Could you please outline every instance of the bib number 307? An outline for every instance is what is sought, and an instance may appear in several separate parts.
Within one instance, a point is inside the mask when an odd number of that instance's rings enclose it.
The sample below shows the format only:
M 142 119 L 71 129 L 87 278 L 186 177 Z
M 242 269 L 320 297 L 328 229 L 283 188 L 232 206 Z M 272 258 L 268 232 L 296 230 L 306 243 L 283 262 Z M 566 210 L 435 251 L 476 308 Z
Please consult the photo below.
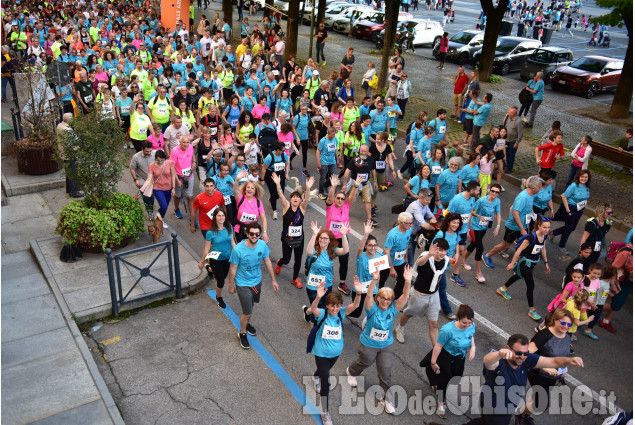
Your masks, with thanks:
M 383 342 L 387 340 L 389 334 L 389 330 L 378 330 L 374 328 L 372 328 L 370 333 L 370 337 L 371 339 L 376 341 Z

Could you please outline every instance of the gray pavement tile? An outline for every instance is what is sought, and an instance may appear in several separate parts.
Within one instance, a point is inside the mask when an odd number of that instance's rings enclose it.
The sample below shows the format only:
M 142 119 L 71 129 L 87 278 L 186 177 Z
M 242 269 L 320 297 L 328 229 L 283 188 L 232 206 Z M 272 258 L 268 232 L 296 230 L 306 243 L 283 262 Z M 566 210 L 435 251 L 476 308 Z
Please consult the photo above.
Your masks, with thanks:
M 21 251 L 0 256 L 2 280 L 15 278 L 30 274 L 39 273 L 41 272 L 39 267 L 30 251 Z M 5 231 L 4 226 L 2 231 Z M 6 237 L 4 234 L 3 239 Z
M 100 400 L 100 395 L 82 357 L 76 349 L 66 351 L 53 356 L 48 356 L 24 364 L 2 368 L 2 423 L 10 425 L 15 424 L 27 424 L 96 400 Z
M 57 275 L 61 273 L 72 272 L 76 273 L 80 270 L 87 269 L 101 268 L 103 264 L 103 270 L 106 271 L 106 257 L 102 254 L 96 254 L 84 253 L 82 258 L 73 263 L 66 263 L 59 260 L 59 255 L 64 245 L 62 237 L 43 240 L 38 240 L 37 243 L 41 251 L 52 274 Z M 91 275 L 96 274 L 96 272 L 91 272 Z
M 2 208 L 2 215 L 1 222 L 3 226 L 13 225 L 24 220 L 34 218 L 39 218 L 47 215 L 51 215 L 52 211 L 44 197 L 39 193 L 30 194 L 11 197 L 10 202 L 10 208 Z
M 55 273 L 54 278 L 61 292 L 65 294 L 79 290 L 95 287 L 109 287 L 109 278 L 106 264 L 100 261 L 97 265 L 86 269 L 70 271 L 62 273 Z M 121 268 L 121 278 L 130 277 L 130 274 L 126 268 Z M 82 258 L 78 263 L 84 260 Z
M 48 294 L 3 305 L 1 314 L 2 322 L 2 343 L 3 343 L 38 334 L 65 326 L 65 324 L 59 308 L 52 294 Z
M 2 297 L 1 302 L 3 305 L 9 303 L 25 299 L 31 298 L 50 293 L 50 288 L 41 273 L 31 274 L 19 277 L 9 278 L 8 279 L 3 276 L 1 284 L 2 290 Z
M 2 231 L 2 245 L 5 253 L 12 253 L 29 249 L 29 241 L 54 234 L 54 231 L 57 224 L 55 217 L 49 215 L 44 217 L 32 218 L 20 221 L 14 224 L 6 225 L 3 222 Z
M 71 312 L 77 313 L 97 307 L 106 306 L 110 306 L 111 302 L 110 289 L 108 283 L 100 286 L 94 286 L 67 293 L 64 294 L 64 298 Z M 131 278 L 122 279 L 122 288 L 125 294 L 134 282 L 134 281 L 127 280 Z M 136 287 L 131 294 L 132 297 L 143 295 L 142 290 L 138 287 Z
M 3 368 L 31 361 L 42 357 L 54 355 L 65 350 L 76 349 L 75 343 L 67 327 L 63 327 L 10 342 L 3 342 L 1 346 Z
M 105 425 L 113 423 L 104 403 L 102 400 L 97 400 L 69 410 L 64 411 L 60 413 L 32 423 L 31 425 L 81 425 L 85 424 L 98 425 Z

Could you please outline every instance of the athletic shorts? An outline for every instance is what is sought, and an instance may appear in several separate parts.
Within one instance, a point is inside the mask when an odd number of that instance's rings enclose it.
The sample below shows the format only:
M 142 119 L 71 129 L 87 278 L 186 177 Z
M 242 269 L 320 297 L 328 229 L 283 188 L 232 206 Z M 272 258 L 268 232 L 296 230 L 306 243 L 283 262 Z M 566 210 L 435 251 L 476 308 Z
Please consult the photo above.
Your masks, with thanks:
M 463 122 L 463 128 L 465 132 L 469 135 L 471 135 L 473 131 L 473 119 L 469 119 L 465 118 Z
M 505 154 L 503 150 L 500 150 L 495 152 L 495 158 L 497 161 L 500 160 L 504 160 Z
M 411 288 L 410 295 L 406 306 L 403 312 L 405 315 L 423 317 L 430 321 L 438 321 L 438 319 L 440 308 L 440 300 L 438 291 L 433 294 L 423 294 L 417 291 L 413 288 Z
M 454 106 L 461 106 L 463 102 L 463 94 L 461 93 L 457 94 L 454 94 L 453 97 L 453 102 Z
M 460 239 L 458 243 L 458 245 L 466 246 L 467 235 L 468 233 L 466 232 L 464 233 L 459 233 Z
M 260 298 L 262 284 L 261 283 L 256 286 L 251 287 L 249 286 L 236 286 L 236 292 L 240 301 L 242 312 L 242 314 L 247 315 L 252 315 L 253 305 L 259 302 Z
M 175 188 L 175 195 L 176 197 L 180 197 L 182 196 L 182 192 L 184 189 L 185 196 L 188 197 L 193 197 L 194 181 L 194 174 L 191 174 L 188 179 L 186 179 L 181 180 L 182 187 L 180 188 L 179 189 L 178 184 Z M 186 181 L 187 181 L 187 186 L 185 189 L 184 187 L 186 183 Z
M 505 231 L 503 239 L 506 242 L 512 244 L 517 239 L 521 237 L 522 235 L 520 231 L 512 230 L 506 227 L 505 226 Z

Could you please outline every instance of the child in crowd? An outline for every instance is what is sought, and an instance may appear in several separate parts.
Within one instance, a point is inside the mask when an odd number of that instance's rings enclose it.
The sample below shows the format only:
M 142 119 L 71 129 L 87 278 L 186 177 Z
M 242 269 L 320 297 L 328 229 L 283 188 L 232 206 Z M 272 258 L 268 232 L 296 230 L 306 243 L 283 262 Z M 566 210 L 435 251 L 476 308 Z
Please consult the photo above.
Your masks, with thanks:
M 583 332 L 583 335 L 591 339 L 596 340 L 600 338 L 591 331 L 600 319 L 605 304 L 609 295 L 617 292 L 617 269 L 610 265 L 603 268 L 598 287 L 593 294 L 590 291 L 590 296 L 596 297 L 592 301 L 594 302 L 597 308 L 592 311 L 593 319 L 591 322 Z
M 250 167 L 254 165 L 257 165 L 258 161 L 258 155 L 260 150 L 255 133 L 251 133 L 249 136 L 249 141 L 245 145 L 244 149 L 245 157 L 245 164 Z
M 487 195 L 489 186 L 491 183 L 492 166 L 496 156 L 494 151 L 490 149 L 487 154 L 482 157 L 479 162 L 479 175 L 478 180 L 480 185 L 481 191 L 481 198 Z
M 572 340 L 575 340 L 575 334 L 579 326 L 585 325 L 593 320 L 593 317 L 589 318 L 587 315 L 586 310 L 590 307 L 587 303 L 589 296 L 588 290 L 582 289 L 578 289 L 574 294 L 572 298 L 567 301 L 566 310 L 570 311 L 574 316 L 574 320 L 572 325 L 568 332 L 571 336 Z
M 581 270 L 586 274 L 588 272 L 589 262 L 589 258 L 592 252 L 592 247 L 589 243 L 585 243 L 580 246 L 578 255 L 568 264 L 565 270 L 566 275 L 564 277 L 562 283 L 562 288 L 564 289 L 566 283 L 571 281 L 571 273 L 574 269 Z

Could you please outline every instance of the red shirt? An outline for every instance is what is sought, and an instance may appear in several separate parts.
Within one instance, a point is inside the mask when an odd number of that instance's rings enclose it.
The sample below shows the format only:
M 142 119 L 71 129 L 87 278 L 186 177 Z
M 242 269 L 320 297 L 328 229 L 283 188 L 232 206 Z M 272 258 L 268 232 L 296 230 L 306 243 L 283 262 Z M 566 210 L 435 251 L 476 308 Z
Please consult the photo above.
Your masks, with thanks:
M 464 92 L 466 87 L 469 82 L 468 76 L 464 73 L 464 74 L 460 76 L 454 86 L 454 94 L 460 94 Z
M 206 192 L 202 192 L 195 197 L 193 204 L 193 208 L 199 210 L 199 222 L 201 230 L 207 230 L 211 228 L 212 220 L 208 213 L 216 207 L 225 205 L 224 198 L 221 192 L 217 190 L 215 190 L 213 195 L 209 196 Z M 225 218 L 229 221 L 229 216 Z
M 561 143 L 554 145 L 550 142 L 545 144 L 538 147 L 538 151 L 542 150 L 541 163 L 541 168 L 546 168 L 550 169 L 554 167 L 556 160 L 556 155 L 564 156 L 563 144 Z

